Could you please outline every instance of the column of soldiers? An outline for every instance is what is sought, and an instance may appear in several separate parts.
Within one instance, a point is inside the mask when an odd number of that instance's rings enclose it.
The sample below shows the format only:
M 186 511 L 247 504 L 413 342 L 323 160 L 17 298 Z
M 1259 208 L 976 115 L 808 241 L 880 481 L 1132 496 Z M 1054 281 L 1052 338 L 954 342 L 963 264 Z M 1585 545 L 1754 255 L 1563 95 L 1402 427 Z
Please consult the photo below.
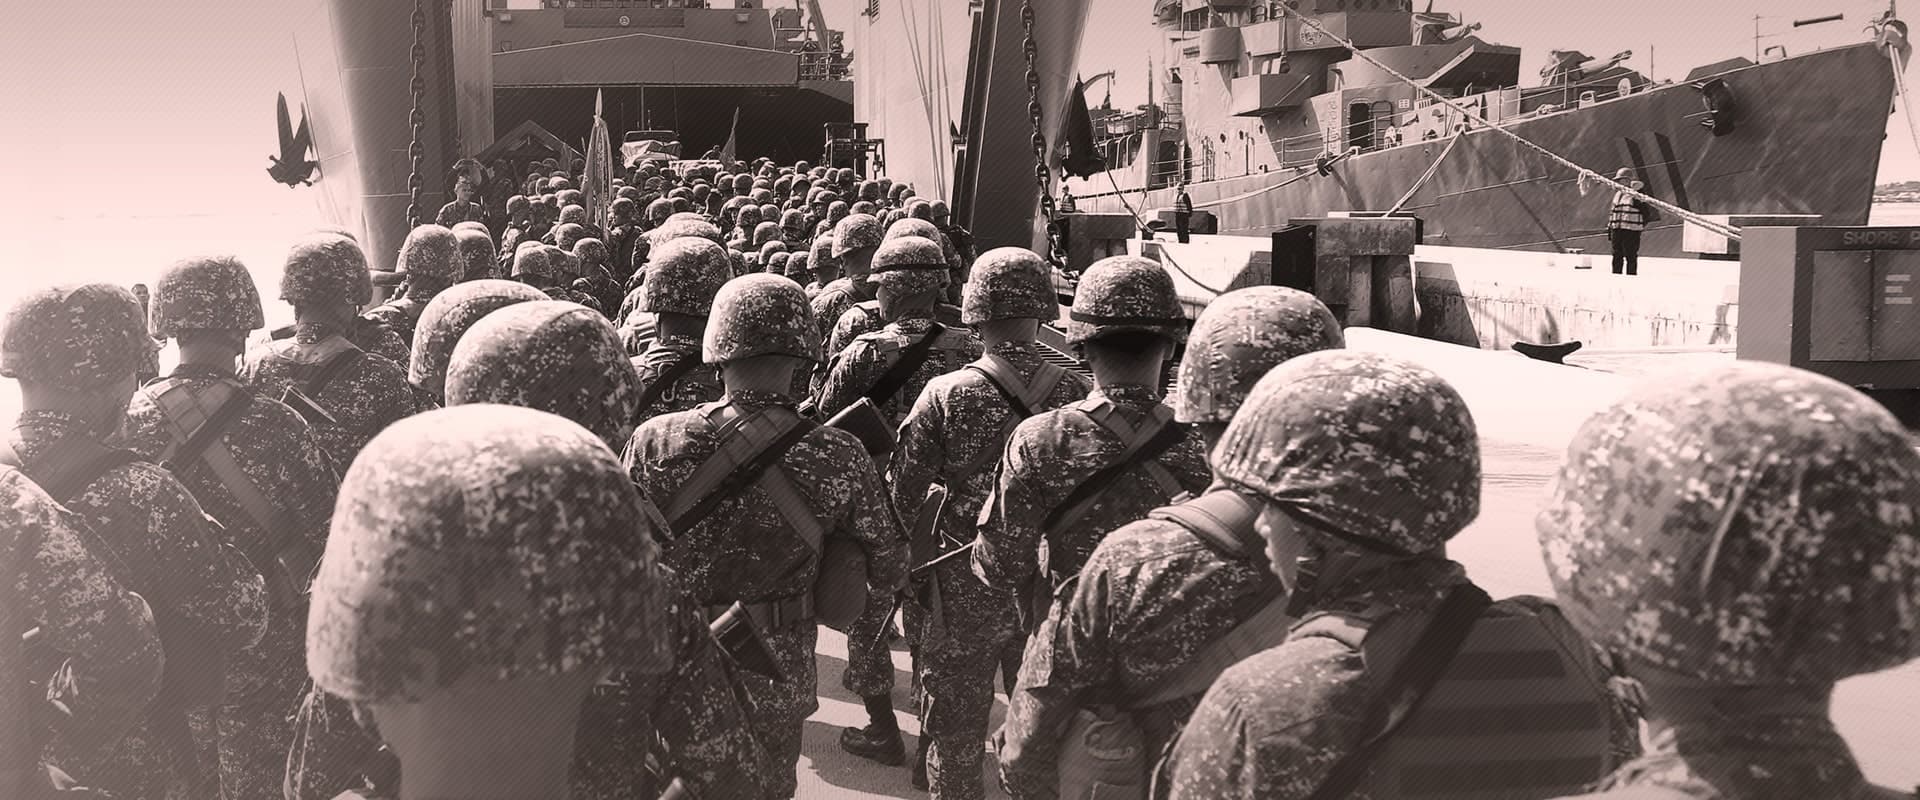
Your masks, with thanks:
M 0 455 L 6 536 L 0 550 L 0 798 L 792 798 L 805 720 L 819 708 L 819 626 L 845 633 L 843 683 L 869 714 L 838 743 L 940 798 L 981 798 L 987 741 L 1012 797 L 1337 798 L 1343 797 L 1880 798 L 1911 796 L 1867 783 L 1828 717 L 1834 683 L 1920 657 L 1920 456 L 1893 417 L 1851 388 L 1790 368 L 1744 363 L 1639 388 L 1579 430 L 1538 523 L 1557 599 L 1488 597 L 1444 549 L 1480 512 L 1476 424 L 1457 391 L 1417 363 L 1347 350 L 1333 314 L 1310 294 L 1271 286 L 1225 293 L 1192 320 L 1156 261 L 1110 257 L 1082 273 L 1062 327 L 1090 377 L 1049 360 L 1038 336 L 1062 317 L 1050 265 L 1020 247 L 979 252 L 943 205 L 850 171 L 763 161 L 684 175 L 643 165 L 590 201 L 569 174 L 532 175 L 493 229 L 467 196 L 406 237 L 392 273 L 374 273 L 352 234 L 320 230 L 291 246 L 278 286 L 295 324 L 269 333 L 252 275 L 233 258 L 193 258 L 165 269 L 147 304 L 108 284 L 35 290 L 7 311 L 0 373 L 19 381 L 24 408 Z M 896 719 L 895 639 L 909 650 L 919 747 L 909 749 Z M 177 367 L 142 384 L 161 340 L 177 346 Z M 998 677 L 1008 701 L 1005 726 L 989 731 Z M 607 204 L 607 228 L 589 228 L 584 202 Z

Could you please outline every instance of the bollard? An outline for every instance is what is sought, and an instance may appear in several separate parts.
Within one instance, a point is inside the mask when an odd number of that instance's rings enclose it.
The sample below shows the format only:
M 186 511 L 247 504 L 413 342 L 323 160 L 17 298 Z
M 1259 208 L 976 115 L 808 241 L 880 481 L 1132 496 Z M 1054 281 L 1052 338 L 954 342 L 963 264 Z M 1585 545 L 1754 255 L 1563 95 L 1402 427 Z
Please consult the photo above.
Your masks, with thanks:
M 1415 218 L 1304 218 L 1291 220 L 1288 228 L 1274 234 L 1274 258 L 1276 283 L 1310 291 L 1325 302 L 1344 326 L 1370 327 L 1399 333 L 1414 334 L 1417 324 L 1412 259 L 1419 223 Z

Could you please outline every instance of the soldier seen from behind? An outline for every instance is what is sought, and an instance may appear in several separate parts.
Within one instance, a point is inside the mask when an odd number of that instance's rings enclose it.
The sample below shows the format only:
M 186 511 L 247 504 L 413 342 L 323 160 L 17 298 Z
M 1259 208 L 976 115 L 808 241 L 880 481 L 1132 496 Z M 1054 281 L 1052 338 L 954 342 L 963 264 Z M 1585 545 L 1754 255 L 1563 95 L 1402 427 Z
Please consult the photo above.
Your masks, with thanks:
M 496 405 L 471 405 L 437 410 L 403 421 L 376 438 L 344 477 L 327 552 L 314 587 L 305 661 L 317 687 L 358 707 L 399 759 L 401 800 L 456 797 L 474 800 L 568 797 L 571 764 L 580 745 L 575 735 L 595 686 L 613 674 L 664 675 L 672 658 L 663 587 L 655 571 L 658 546 L 641 498 L 604 442 L 578 425 L 543 411 Z M 639 786 L 637 796 L 654 796 L 660 787 Z
M 519 282 L 500 280 L 484 280 L 462 283 L 435 297 L 423 312 L 416 327 L 408 378 L 417 391 L 433 398 L 437 403 L 444 404 L 447 369 L 455 348 L 464 333 L 474 324 L 492 312 L 513 304 L 549 300 L 543 292 Z
M 1635 719 L 1621 713 L 1602 659 L 1546 599 L 1520 596 L 1493 603 L 1444 552 L 1443 545 L 1479 515 L 1480 463 L 1476 425 L 1460 395 L 1431 370 L 1387 355 L 1327 349 L 1290 359 L 1256 383 L 1210 456 L 1218 481 L 1259 502 L 1257 523 L 1270 566 L 1289 593 L 1285 612 L 1297 620 L 1282 643 L 1231 665 L 1213 683 L 1172 745 L 1155 783 L 1160 796 L 1295 798 L 1392 796 L 1406 786 L 1445 786 L 1473 796 L 1548 797 L 1597 781 L 1634 749 Z
M 1829 378 L 1783 366 L 1743 361 L 1695 375 L 1643 384 L 1587 422 L 1575 436 L 1538 524 L 1550 579 L 1574 626 L 1620 657 L 1645 695 L 1649 734 L 1647 754 L 1619 769 L 1589 797 L 1613 800 L 1760 800 L 1765 797 L 1894 800 L 1920 795 L 1869 784 L 1831 719 L 1834 684 L 1920 658 L 1920 537 L 1914 525 L 1920 465 L 1907 430 L 1875 400 Z M 1911 741 L 1911 728 L 1893 727 L 1879 733 Z
M 425 306 L 437 294 L 462 279 L 465 268 L 457 238 L 451 230 L 435 225 L 424 225 L 412 229 L 403 243 L 396 261 L 396 273 L 406 282 L 403 294 L 365 313 L 366 317 L 385 326 L 396 333 L 403 342 L 411 343 L 415 324 Z
M 662 414 L 689 410 L 701 404 L 719 400 L 724 391 L 717 368 L 703 361 L 702 345 L 715 295 L 730 278 L 731 268 L 721 247 L 703 238 L 680 237 L 663 243 L 647 266 L 647 279 L 639 289 L 634 311 L 654 317 L 654 335 L 632 362 L 640 381 L 640 398 L 636 406 L 636 423 Z
M 1164 366 L 1186 326 L 1171 279 L 1157 262 L 1122 255 L 1094 263 L 1083 276 L 1068 317 L 1067 340 L 1080 348 L 1093 372 L 1095 388 L 1085 401 L 1028 418 L 1016 428 L 1000 463 L 997 484 L 981 512 L 978 541 L 971 555 L 975 571 L 991 587 L 1020 594 L 1024 629 L 1030 632 L 1107 533 L 1137 519 L 1181 494 L 1201 491 L 1210 483 L 1201 442 L 1161 400 Z
M 134 296 L 115 285 L 91 284 L 48 288 L 28 293 L 13 305 L 5 320 L 0 373 L 19 381 L 23 409 L 6 441 L 8 462 L 73 513 L 71 519 L 84 528 L 88 546 L 127 589 L 138 593 L 151 604 L 167 660 L 164 683 L 138 726 L 115 746 L 62 749 L 57 741 L 48 760 L 67 773 L 86 776 L 89 785 L 129 798 L 192 798 L 217 793 L 217 776 L 204 773 L 189 715 L 209 716 L 225 699 L 226 669 L 235 656 L 260 641 L 269 620 L 262 576 L 213 524 L 188 490 L 173 475 L 136 454 L 108 444 L 124 426 L 135 387 L 135 371 L 155 346 Z
M 355 310 L 370 299 L 372 288 L 363 253 L 350 239 L 315 235 L 293 245 L 282 275 L 280 298 L 294 307 L 295 321 L 293 335 L 255 347 L 245 355 L 242 379 L 258 392 L 284 402 L 307 419 L 337 469 L 344 470 L 365 443 L 390 424 L 415 412 L 417 404 L 403 367 L 384 356 L 363 350 L 345 335 L 355 327 Z
M 240 382 L 235 368 L 249 332 L 264 326 L 261 300 L 250 273 L 232 258 L 198 258 L 175 263 L 159 277 L 150 314 L 152 332 L 177 342 L 180 363 L 169 374 L 134 393 L 123 438 L 128 448 L 172 471 L 265 578 L 271 612 L 265 638 L 229 663 L 225 700 L 215 714 L 223 797 L 275 796 L 281 790 L 290 738 L 286 712 L 297 706 L 306 678 L 303 663 L 307 584 L 324 549 L 339 477 L 313 429 L 291 407 Z
M 645 421 L 635 433 L 624 458 L 635 482 L 664 510 L 671 533 L 664 558 L 713 617 L 740 602 L 775 656 L 781 679 L 746 678 L 756 706 L 754 733 L 773 759 L 775 797 L 792 795 L 804 721 L 817 708 L 815 647 L 822 597 L 833 607 L 839 626 L 849 624 L 870 593 L 890 598 L 907 580 L 906 546 L 883 503 L 879 478 L 858 439 L 846 432 L 819 427 L 797 414 L 793 378 L 819 357 L 819 333 L 800 286 L 780 276 L 750 275 L 729 281 L 716 296 L 703 343 L 704 360 L 719 367 L 727 392 L 719 401 Z M 862 645 L 885 649 L 884 641 Z

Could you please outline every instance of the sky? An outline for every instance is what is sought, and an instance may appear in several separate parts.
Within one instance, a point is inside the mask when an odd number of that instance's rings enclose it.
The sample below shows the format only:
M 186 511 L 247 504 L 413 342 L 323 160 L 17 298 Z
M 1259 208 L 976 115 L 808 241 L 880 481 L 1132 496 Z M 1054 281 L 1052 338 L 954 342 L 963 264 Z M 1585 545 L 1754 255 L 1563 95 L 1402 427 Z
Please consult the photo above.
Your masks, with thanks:
M 85 4 L 29 3 L 11 9 L 0 37 L 0 108 L 7 108 L 10 124 L 0 127 L 0 180 L 31 191 L 7 193 L 0 206 L 12 218 L 52 206 L 64 216 L 101 214 L 130 202 L 176 214 L 221 214 L 237 208 L 259 213 L 304 211 L 312 206 L 302 193 L 270 183 L 263 172 L 274 143 L 273 94 L 298 86 L 289 31 L 292 14 L 318 0 L 98 0 Z M 1483 23 L 1482 39 L 1525 48 L 1522 76 L 1535 76 L 1549 48 L 1576 49 L 1601 57 L 1626 48 L 1636 51 L 1632 64 L 1659 77 L 1679 78 L 1692 66 L 1752 52 L 1753 14 L 1773 16 L 1761 21 L 1764 34 L 1788 29 L 1792 18 L 1845 12 L 1848 19 L 1765 40 L 1796 51 L 1860 40 L 1866 19 L 1883 7 L 1866 0 L 1614 0 L 1604 3 L 1528 0 L 1438 0 L 1437 8 Z M 1159 47 L 1148 16 L 1152 0 L 1094 0 L 1080 60 L 1085 74 L 1115 70 L 1115 104 L 1130 105 L 1145 100 L 1146 55 Z M 1898 114 L 1883 152 L 1882 180 L 1920 179 L 1920 157 Z M 832 26 L 855 25 L 866 0 L 821 0 Z M 964 79 L 965 34 L 955 31 L 953 79 Z M 130 200 L 108 199 L 107 187 L 119 187 Z

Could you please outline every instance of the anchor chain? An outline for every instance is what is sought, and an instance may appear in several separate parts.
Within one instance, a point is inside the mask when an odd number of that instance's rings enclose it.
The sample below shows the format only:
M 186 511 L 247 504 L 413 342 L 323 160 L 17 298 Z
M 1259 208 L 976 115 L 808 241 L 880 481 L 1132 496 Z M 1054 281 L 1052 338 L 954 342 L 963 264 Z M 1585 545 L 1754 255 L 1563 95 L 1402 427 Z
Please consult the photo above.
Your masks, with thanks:
M 423 173 L 424 151 L 423 139 L 425 122 L 423 106 L 426 90 L 423 72 L 426 60 L 425 33 L 426 23 L 425 0 L 415 0 L 411 18 L 412 42 L 410 53 L 411 76 L 410 80 L 411 106 L 409 117 L 411 135 L 408 149 L 410 169 L 407 181 L 409 200 L 406 210 L 407 225 L 410 229 L 419 225 L 421 220 L 420 206 L 424 185 Z
M 1065 252 L 1059 237 L 1057 208 L 1052 191 L 1052 175 L 1048 165 L 1048 151 L 1040 92 L 1040 76 L 1037 64 L 1037 41 L 1035 35 L 1035 14 L 1033 0 L 1023 0 L 1021 12 L 1025 74 L 1029 100 L 1028 108 L 1031 131 L 1031 143 L 1035 158 L 1034 174 L 1039 193 L 1040 210 L 1046 222 L 1047 258 L 1054 266 L 1065 267 Z

